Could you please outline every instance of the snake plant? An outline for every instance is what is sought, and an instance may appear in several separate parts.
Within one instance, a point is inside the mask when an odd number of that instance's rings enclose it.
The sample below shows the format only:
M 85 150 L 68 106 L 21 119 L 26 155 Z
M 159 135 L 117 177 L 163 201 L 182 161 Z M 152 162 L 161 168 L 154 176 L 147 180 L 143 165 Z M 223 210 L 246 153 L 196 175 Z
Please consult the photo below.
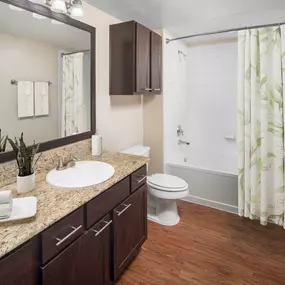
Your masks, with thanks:
M 8 140 L 16 155 L 16 158 L 19 170 L 19 176 L 21 177 L 28 176 L 34 173 L 34 168 L 40 156 L 38 158 L 34 163 L 35 156 L 37 153 L 39 149 L 39 144 L 34 143 L 30 146 L 26 146 L 25 141 L 24 143 L 23 133 L 22 133 L 20 138 L 19 139 L 15 138 L 14 141 L 12 139 L 8 138 Z
M 7 143 L 8 136 L 7 135 L 2 137 L 1 130 L 0 128 L 0 152 L 5 152 Z

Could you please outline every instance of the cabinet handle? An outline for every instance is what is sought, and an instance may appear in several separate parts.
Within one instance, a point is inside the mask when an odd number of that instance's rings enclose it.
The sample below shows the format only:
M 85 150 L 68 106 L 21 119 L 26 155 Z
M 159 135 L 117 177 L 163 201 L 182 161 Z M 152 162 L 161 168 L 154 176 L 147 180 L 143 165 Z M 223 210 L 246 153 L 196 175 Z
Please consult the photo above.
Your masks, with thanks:
M 150 88 L 145 88 L 141 90 L 148 91 L 152 91 L 152 89 Z
M 109 226 L 112 222 L 112 220 L 108 222 L 104 221 L 102 222 L 106 223 L 106 225 L 98 231 L 93 229 L 92 230 L 94 233 L 95 231 L 95 237 L 96 237 L 101 233 L 108 227 L 109 227 Z
M 59 246 L 73 235 L 79 230 L 82 228 L 82 225 L 78 226 L 77 228 L 72 226 L 68 226 L 74 230 L 62 239 L 56 238 L 55 239 L 59 242 L 55 245 L 58 246 Z
M 146 177 L 148 176 L 139 176 L 136 180 L 138 184 L 139 184 L 148 178 Z
M 159 88 L 155 88 L 157 89 L 153 89 L 153 91 L 161 91 L 161 89 Z
M 131 208 L 131 204 L 127 205 L 125 204 L 121 204 L 126 207 L 120 212 L 121 211 L 115 211 L 118 215 L 119 216 L 125 212 L 130 206 Z

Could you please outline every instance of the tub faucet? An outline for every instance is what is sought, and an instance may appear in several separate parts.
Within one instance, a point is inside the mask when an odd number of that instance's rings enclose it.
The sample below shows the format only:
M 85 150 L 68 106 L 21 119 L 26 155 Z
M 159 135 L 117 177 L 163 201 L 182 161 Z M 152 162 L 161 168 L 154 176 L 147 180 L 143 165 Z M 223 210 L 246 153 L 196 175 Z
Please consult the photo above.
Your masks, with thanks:
M 178 125 L 177 130 L 177 136 L 180 137 L 178 136 L 183 136 L 184 134 L 184 132 L 181 126 L 182 125 Z
M 179 145 L 185 145 L 189 146 L 191 143 L 186 141 L 180 140 L 178 142 Z

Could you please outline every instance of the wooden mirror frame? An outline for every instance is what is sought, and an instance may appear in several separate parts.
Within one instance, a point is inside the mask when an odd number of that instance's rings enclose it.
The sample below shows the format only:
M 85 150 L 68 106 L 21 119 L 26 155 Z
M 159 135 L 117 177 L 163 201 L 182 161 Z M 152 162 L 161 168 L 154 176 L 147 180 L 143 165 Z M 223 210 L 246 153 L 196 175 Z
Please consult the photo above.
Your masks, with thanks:
M 95 64 L 96 56 L 95 52 L 96 40 L 96 29 L 92 26 L 86 24 L 82 22 L 76 20 L 66 15 L 58 13 L 52 12 L 48 7 L 42 6 L 38 4 L 33 3 L 27 0 L 0 0 L 0 2 L 13 5 L 28 11 L 33 12 L 58 21 L 90 33 L 90 52 L 91 56 L 90 75 L 91 87 L 90 91 L 91 95 L 91 129 L 90 131 L 74 135 L 45 142 L 41 143 L 40 146 L 39 152 L 41 152 L 76 142 L 84 140 L 90 138 L 95 133 L 96 127 L 96 83 Z M 0 153 L 0 163 L 10 161 L 15 159 L 15 155 L 13 151 L 6 152 Z

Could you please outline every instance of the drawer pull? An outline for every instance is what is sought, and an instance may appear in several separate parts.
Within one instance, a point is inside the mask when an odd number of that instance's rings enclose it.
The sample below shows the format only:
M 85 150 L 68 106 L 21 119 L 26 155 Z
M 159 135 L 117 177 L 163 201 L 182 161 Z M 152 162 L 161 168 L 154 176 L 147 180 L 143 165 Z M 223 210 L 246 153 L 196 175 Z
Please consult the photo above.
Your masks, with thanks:
M 74 230 L 62 239 L 56 238 L 55 239 L 59 242 L 55 245 L 58 246 L 59 246 L 73 235 L 79 230 L 82 228 L 82 225 L 78 226 L 77 228 L 72 226 L 68 226 Z
M 159 88 L 156 88 L 152 90 L 156 91 L 161 91 L 161 89 Z
M 138 184 L 139 184 L 148 178 L 146 177 L 148 176 L 139 176 L 136 180 Z
M 112 220 L 108 222 L 104 221 L 105 224 L 106 222 L 106 225 L 98 231 L 93 229 L 92 230 L 94 233 L 95 231 L 95 237 L 96 237 L 101 233 L 108 227 L 109 227 L 109 226 L 112 222 Z
M 131 204 L 127 205 L 125 204 L 121 204 L 126 207 L 121 211 L 115 211 L 118 215 L 119 216 L 125 212 L 130 206 L 131 208 Z
M 152 91 L 152 89 L 150 88 L 145 88 L 141 90 L 148 91 Z

